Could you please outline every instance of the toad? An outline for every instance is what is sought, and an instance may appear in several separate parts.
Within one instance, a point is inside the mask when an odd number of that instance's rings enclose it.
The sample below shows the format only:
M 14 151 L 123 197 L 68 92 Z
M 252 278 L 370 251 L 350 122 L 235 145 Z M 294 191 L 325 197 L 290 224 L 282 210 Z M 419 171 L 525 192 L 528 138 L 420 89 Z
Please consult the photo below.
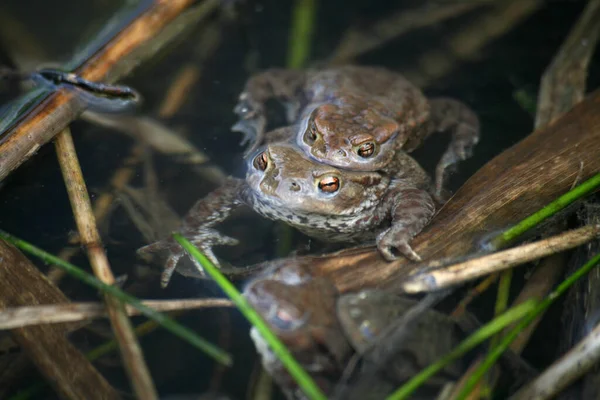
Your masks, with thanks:
M 435 204 L 429 192 L 431 186 L 429 178 L 416 161 L 401 151 L 396 152 L 395 161 L 402 166 L 394 176 L 377 172 L 344 170 L 312 160 L 291 143 L 279 142 L 266 145 L 247 159 L 246 179 L 228 178 L 223 185 L 195 204 L 185 217 L 179 232 L 193 243 L 215 264 L 219 264 L 212 250 L 214 245 L 236 245 L 238 240 L 223 235 L 213 228 L 227 218 L 234 209 L 245 204 L 264 217 L 285 222 L 309 236 L 328 242 L 337 242 L 367 244 L 375 243 L 384 258 L 392 260 L 401 255 L 415 261 L 421 260 L 410 246 L 410 241 L 431 219 L 435 210 Z M 177 242 L 169 238 L 138 249 L 139 254 L 167 249 L 169 253 L 161 284 L 166 286 L 184 252 Z M 284 137 L 290 128 L 286 127 L 279 130 Z
M 385 331 L 400 321 L 417 302 L 413 300 L 377 290 L 367 290 L 355 293 L 340 294 L 330 280 L 322 276 L 310 276 L 305 265 L 298 264 L 293 261 L 274 261 L 273 267 L 250 282 L 244 290 L 244 295 L 299 362 L 328 396 L 332 395 L 354 353 L 363 355 L 363 362 L 374 363 L 383 367 L 374 377 L 368 380 L 359 366 L 344 385 L 349 385 L 342 398 L 365 399 L 383 399 L 396 388 L 455 347 L 465 335 L 459 325 L 450 318 L 432 309 L 427 309 L 411 324 L 403 340 L 390 348 L 380 341 Z M 251 328 L 251 335 L 265 368 L 279 384 L 289 399 L 301 399 L 305 398 L 280 362 L 255 328 Z M 421 390 L 419 398 L 433 398 L 444 384 L 460 377 L 462 366 L 460 360 L 448 365 Z M 369 352 L 370 347 L 383 345 L 392 353 L 388 361 L 374 359 Z
M 293 133 L 299 147 L 315 160 L 340 168 L 361 171 L 380 171 L 395 172 L 394 153 L 400 149 L 409 153 L 418 148 L 431 133 L 439 131 L 452 131 L 451 142 L 437 165 L 435 180 L 435 195 L 441 199 L 447 172 L 455 167 L 457 163 L 470 157 L 479 139 L 479 121 L 474 112 L 461 102 L 447 98 L 437 98 L 428 101 L 421 91 L 400 75 L 384 68 L 361 66 L 344 66 L 335 68 L 319 70 L 301 70 L 271 69 L 249 78 L 234 110 L 241 120 L 231 128 L 244 134 L 243 144 L 250 141 L 249 153 L 262 144 L 267 125 L 265 105 L 268 99 L 280 99 L 286 107 L 286 118 L 289 123 L 297 126 Z

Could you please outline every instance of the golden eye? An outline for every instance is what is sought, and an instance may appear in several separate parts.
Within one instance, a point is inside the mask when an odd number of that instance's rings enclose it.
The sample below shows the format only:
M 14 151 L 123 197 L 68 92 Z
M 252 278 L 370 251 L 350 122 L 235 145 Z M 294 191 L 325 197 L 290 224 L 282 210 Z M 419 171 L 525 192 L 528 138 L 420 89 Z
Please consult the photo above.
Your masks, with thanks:
M 333 193 L 339 190 L 340 184 L 340 179 L 334 176 L 330 176 L 324 178 L 319 181 L 318 186 L 321 191 L 328 193 Z
M 314 144 L 318 137 L 317 129 L 315 124 L 314 121 L 311 121 L 308 128 L 307 129 L 304 136 L 305 140 L 306 143 L 310 145 Z
M 357 153 L 360 157 L 365 158 L 367 158 L 373 155 L 375 148 L 375 144 L 372 142 L 368 142 L 361 144 L 358 148 Z
M 267 168 L 268 164 L 268 158 L 266 152 L 261 152 L 260 154 L 256 156 L 253 162 L 254 167 L 259 170 L 264 172 Z

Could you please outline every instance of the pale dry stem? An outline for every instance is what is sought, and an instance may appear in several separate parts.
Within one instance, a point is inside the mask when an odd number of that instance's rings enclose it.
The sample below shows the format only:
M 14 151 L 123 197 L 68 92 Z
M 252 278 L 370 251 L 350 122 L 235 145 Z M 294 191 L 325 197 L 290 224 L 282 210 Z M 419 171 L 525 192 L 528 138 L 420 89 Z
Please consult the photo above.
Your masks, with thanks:
M 95 276 L 104 283 L 112 285 L 115 281 L 98 232 L 89 197 L 69 128 L 66 128 L 56 136 L 55 145 L 57 155 L 82 243 L 86 247 L 89 259 Z M 146 365 L 138 342 L 129 319 L 126 314 L 122 303 L 110 296 L 105 296 L 105 301 L 115 336 L 136 395 L 142 399 L 158 399 L 157 393 Z
M 428 292 L 462 284 L 468 281 L 511 268 L 544 257 L 582 245 L 598 237 L 600 233 L 600 226 L 593 226 L 584 227 L 570 231 L 545 239 L 488 255 L 429 272 L 419 273 L 402 283 L 402 290 L 407 293 Z
M 100 303 L 69 303 L 64 304 L 12 307 L 6 308 L 0 311 L 0 330 L 12 329 L 35 325 L 55 323 L 73 322 L 108 317 L 105 306 Z M 177 300 L 149 300 L 143 301 L 143 304 L 159 312 L 163 312 L 213 307 L 234 307 L 234 305 L 230 300 L 224 299 L 179 299 Z M 128 315 L 140 315 L 140 311 L 128 304 L 125 308 Z

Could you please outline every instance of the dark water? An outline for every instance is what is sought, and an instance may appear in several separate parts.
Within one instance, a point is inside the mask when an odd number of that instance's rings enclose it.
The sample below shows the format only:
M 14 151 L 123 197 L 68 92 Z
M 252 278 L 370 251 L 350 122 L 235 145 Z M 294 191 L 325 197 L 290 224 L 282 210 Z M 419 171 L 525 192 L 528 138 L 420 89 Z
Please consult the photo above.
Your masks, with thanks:
M 489 43 L 467 61 L 460 62 L 455 69 L 424 88 L 427 94 L 455 97 L 469 104 L 481 118 L 482 138 L 473 158 L 462 164 L 452 179 L 453 190 L 488 160 L 528 134 L 533 126 L 532 114 L 514 99 L 518 91 L 535 99 L 541 75 L 583 8 L 584 1 L 548 1 L 537 11 L 499 38 Z M 237 96 L 249 74 L 258 70 L 285 64 L 292 2 L 268 0 L 241 2 L 239 19 L 224 30 L 221 45 L 202 65 L 201 78 L 184 105 L 175 116 L 164 122 L 171 126 L 185 129 L 191 141 L 228 173 L 241 176 L 243 172 L 239 134 L 228 131 L 235 121 L 232 111 Z M 53 253 L 60 251 L 75 226 L 52 145 L 47 145 L 8 179 L 0 191 L 0 228 L 28 240 Z M 3 1 L 2 9 L 22 25 L 43 50 L 45 62 L 61 63 L 69 60 L 77 49 L 96 33 L 121 4 L 117 1 Z M 205 357 L 165 332 L 158 331 L 140 340 L 160 393 L 202 393 L 210 388 L 213 364 Z M 221 330 L 229 330 L 229 350 L 235 357 L 235 366 L 226 372 L 218 388 L 235 398 L 245 398 L 252 366 L 257 362 L 244 320 L 234 311 L 208 310 L 189 312 L 181 320 L 211 340 L 217 341 Z M 328 1 L 320 1 L 310 64 L 325 59 L 330 55 L 344 31 L 354 25 L 368 26 L 394 11 L 419 5 L 419 1 Z M 118 133 L 80 121 L 71 125 L 90 193 L 93 197 L 107 187 L 109 178 L 129 152 L 134 140 Z M 433 49 L 444 49 L 451 35 L 479 16 L 478 11 L 439 24 L 415 30 L 360 57 L 356 62 L 384 66 L 401 72 L 414 70 L 420 57 Z M 138 89 L 145 98 L 141 113 L 154 113 L 181 64 L 198 61 L 197 48 L 202 29 L 198 29 L 188 37 L 137 70 L 123 82 Z M 213 188 L 183 166 L 157 154 L 154 160 L 163 190 L 170 204 L 181 214 Z M 106 229 L 104 239 L 113 270 L 118 275 L 130 272 L 135 261 L 134 250 L 145 243 L 122 209 L 116 208 Z M 167 290 L 161 292 L 156 281 L 141 294 L 147 298 L 162 298 L 212 296 L 219 293 L 210 285 L 176 276 Z M 528 353 L 536 366 L 542 366 L 552 359 L 556 337 L 534 342 Z M 229 260 L 238 264 L 250 260 L 257 261 L 273 255 L 272 225 L 264 225 L 264 249 Z M 99 367 L 116 387 L 128 391 L 127 379 L 113 358 L 100 363 Z M 431 170 L 445 145 L 441 137 L 416 153 L 418 159 Z M 62 285 L 73 300 L 95 299 L 97 294 L 66 278 Z M 97 334 L 79 331 L 72 339 L 83 348 L 88 350 L 104 340 Z M 595 56 L 590 75 L 590 88 L 600 84 L 599 59 Z M 80 255 L 73 260 L 76 265 L 87 266 L 85 258 Z M 10 64 L 10 56 L 1 48 L 3 62 Z M 132 185 L 141 185 L 141 168 Z M 54 398 L 50 391 L 38 398 Z M 22 382 L 21 388 L 32 382 L 32 378 Z

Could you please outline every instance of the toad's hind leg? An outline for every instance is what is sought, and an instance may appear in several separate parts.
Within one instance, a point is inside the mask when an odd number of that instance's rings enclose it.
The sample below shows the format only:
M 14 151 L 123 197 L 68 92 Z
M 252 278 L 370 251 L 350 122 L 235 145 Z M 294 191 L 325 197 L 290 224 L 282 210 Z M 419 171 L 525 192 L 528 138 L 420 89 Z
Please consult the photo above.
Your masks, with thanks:
M 293 123 L 297 119 L 300 108 L 301 89 L 305 81 L 305 72 L 297 70 L 272 68 L 251 77 L 247 82 L 234 109 L 240 120 L 232 127 L 233 131 L 241 132 L 244 136 L 241 145 L 249 143 L 246 154 L 250 153 L 263 143 L 264 135 L 267 125 L 265 105 L 269 99 L 279 99 L 286 107 L 288 123 Z
M 447 98 L 437 98 L 430 101 L 431 110 L 430 119 L 429 133 L 436 132 L 449 131 L 453 132 L 450 144 L 442 156 L 436 168 L 435 185 L 435 190 L 436 198 L 443 199 L 443 193 L 447 178 L 447 173 L 456 168 L 459 162 L 468 159 L 472 154 L 474 146 L 478 143 L 480 135 L 480 126 L 478 117 L 471 109 L 464 104 L 456 100 Z

